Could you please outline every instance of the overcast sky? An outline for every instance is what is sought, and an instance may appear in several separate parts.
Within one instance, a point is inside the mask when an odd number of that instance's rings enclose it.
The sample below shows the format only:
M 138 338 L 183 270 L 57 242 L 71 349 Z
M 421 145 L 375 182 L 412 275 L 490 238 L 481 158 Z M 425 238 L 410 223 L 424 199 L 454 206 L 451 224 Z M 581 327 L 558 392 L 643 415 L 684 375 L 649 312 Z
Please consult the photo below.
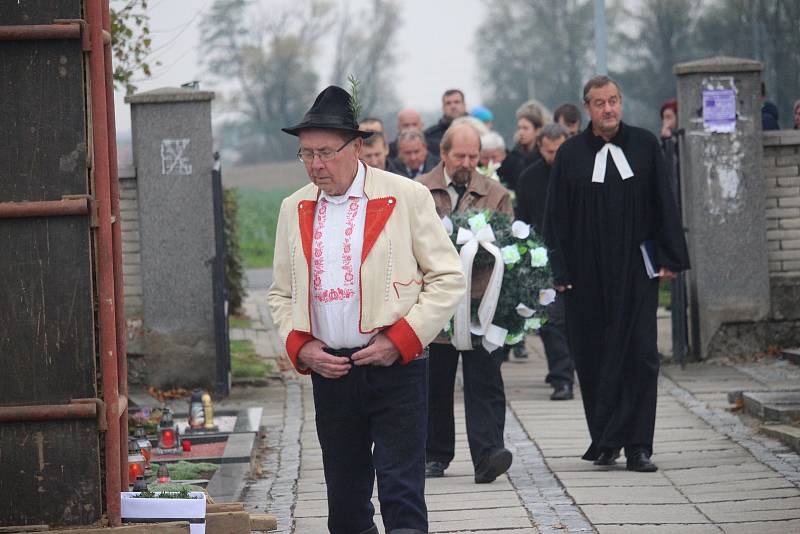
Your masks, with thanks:
M 458 87 L 465 91 L 469 108 L 481 104 L 477 65 L 474 59 L 473 40 L 477 27 L 483 19 L 484 9 L 481 0 L 403 0 L 399 2 L 402 12 L 402 25 L 397 34 L 396 48 L 398 62 L 393 71 L 397 82 L 397 92 L 401 105 L 424 110 L 439 110 L 441 93 L 447 88 Z M 159 61 L 162 65 L 153 67 L 153 77 L 136 81 L 138 92 L 163 87 L 175 87 L 192 80 L 200 80 L 201 89 L 213 91 L 215 87 L 198 65 L 199 21 L 211 5 L 213 0 L 151 0 L 149 10 L 151 17 L 152 44 L 151 63 Z M 123 101 L 124 94 L 118 92 L 116 100 L 117 129 L 121 135 L 130 131 L 130 109 Z M 330 48 L 323 40 L 319 61 L 320 66 L 332 63 Z M 357 12 L 369 5 L 369 0 L 349 0 L 350 12 Z M 286 4 L 285 0 L 259 0 L 266 10 Z M 323 84 L 327 84 L 328 69 L 319 68 Z

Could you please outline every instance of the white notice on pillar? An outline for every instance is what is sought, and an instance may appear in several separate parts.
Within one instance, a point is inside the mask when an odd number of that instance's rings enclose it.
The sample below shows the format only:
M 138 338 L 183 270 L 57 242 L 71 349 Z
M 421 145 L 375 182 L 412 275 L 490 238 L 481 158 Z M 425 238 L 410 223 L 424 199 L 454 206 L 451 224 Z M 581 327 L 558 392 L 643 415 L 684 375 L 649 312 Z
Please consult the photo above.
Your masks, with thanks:
M 191 140 L 187 138 L 182 139 L 162 139 L 161 144 L 162 175 L 190 175 L 192 172 L 192 166 L 187 156 L 184 156 L 184 152 Z

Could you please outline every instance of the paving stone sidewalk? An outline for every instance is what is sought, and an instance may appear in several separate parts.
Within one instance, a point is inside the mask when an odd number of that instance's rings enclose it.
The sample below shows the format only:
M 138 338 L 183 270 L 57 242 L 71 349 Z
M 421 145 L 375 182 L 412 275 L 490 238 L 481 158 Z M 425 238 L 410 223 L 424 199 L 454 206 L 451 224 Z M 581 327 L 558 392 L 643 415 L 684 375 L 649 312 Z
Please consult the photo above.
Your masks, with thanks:
M 780 443 L 760 435 L 727 410 L 726 394 L 729 390 L 764 386 L 756 370 L 721 364 L 664 367 L 659 392 L 654 458 L 661 470 L 652 474 L 631 473 L 624 469 L 624 456 L 617 467 L 601 468 L 579 459 L 589 440 L 579 398 L 563 402 L 549 401 L 550 387 L 545 384 L 546 364 L 539 338 L 529 338 L 530 361 L 523 363 L 508 363 L 503 366 L 508 402 L 506 443 L 516 456 L 510 472 L 489 485 L 475 485 L 466 442 L 461 393 L 456 398 L 457 455 L 445 478 L 430 480 L 426 489 L 431 532 L 532 533 L 588 532 L 632 534 L 783 533 L 800 532 L 800 460 Z M 320 451 L 315 432 L 310 380 L 288 371 L 284 376 L 284 405 L 274 405 L 262 465 L 262 477 L 251 482 L 245 495 L 249 507 L 278 515 L 280 533 L 326 533 L 326 503 Z M 265 351 L 276 351 L 277 340 L 263 303 L 263 294 L 255 291 L 248 306 L 263 317 L 257 344 Z M 379 514 L 375 520 L 383 533 Z

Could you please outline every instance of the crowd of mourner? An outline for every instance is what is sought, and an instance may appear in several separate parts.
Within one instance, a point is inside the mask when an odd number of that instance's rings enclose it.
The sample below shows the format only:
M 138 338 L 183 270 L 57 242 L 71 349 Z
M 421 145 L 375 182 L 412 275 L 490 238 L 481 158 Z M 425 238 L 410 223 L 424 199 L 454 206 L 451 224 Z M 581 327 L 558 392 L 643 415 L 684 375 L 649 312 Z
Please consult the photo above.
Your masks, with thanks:
M 520 256 L 499 254 L 486 220 L 508 221 L 520 243 L 518 250 L 535 265 L 547 265 L 549 287 L 543 289 L 546 320 L 533 321 L 538 310 L 520 303 L 516 310 L 543 340 L 553 401 L 570 401 L 576 374 L 591 442 L 582 458 L 602 468 L 615 464 L 623 452 L 627 470 L 645 473 L 658 470 L 652 459 L 659 360 L 656 325 L 659 282 L 689 268 L 689 257 L 663 150 L 677 128 L 677 102 L 668 100 L 660 110 L 664 127 L 660 136 L 622 121 L 623 90 L 615 80 L 601 74 L 585 83 L 582 104 L 563 103 L 551 114 L 534 100 L 517 109 L 514 143 L 509 149 L 493 125 L 492 111 L 481 106 L 468 111 L 464 93 L 456 88 L 443 93 L 441 119 L 426 128 L 418 111 L 406 108 L 397 114 L 397 138 L 389 140 L 380 119 L 355 117 L 356 106 L 347 90 L 332 85 L 322 92 L 300 123 L 283 129 L 298 139 L 298 154 L 311 182 L 283 201 L 277 227 L 273 283 L 267 299 L 295 370 L 311 376 L 328 499 L 328 528 L 332 533 L 363 534 L 377 532 L 371 498 L 376 477 L 382 520 L 388 534 L 428 532 L 425 479 L 446 476 L 455 455 L 454 395 L 457 366 L 461 362 L 468 447 L 477 484 L 491 483 L 510 468 L 514 457 L 504 444 L 505 396 L 501 364 L 526 360 L 525 337 L 513 339 L 492 323 L 502 276 Z M 524 246 L 541 243 L 543 254 L 535 255 Z M 466 217 L 469 228 L 454 228 Z M 582 109 L 590 121 L 582 125 Z

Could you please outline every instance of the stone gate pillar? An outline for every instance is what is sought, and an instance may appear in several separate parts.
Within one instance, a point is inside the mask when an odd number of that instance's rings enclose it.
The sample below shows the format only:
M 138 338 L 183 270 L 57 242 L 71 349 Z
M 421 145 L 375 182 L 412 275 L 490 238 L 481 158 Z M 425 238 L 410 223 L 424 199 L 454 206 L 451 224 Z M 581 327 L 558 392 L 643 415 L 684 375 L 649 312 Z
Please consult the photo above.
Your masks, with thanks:
M 211 101 L 215 93 L 181 88 L 164 88 L 132 95 L 125 100 L 131 104 L 133 156 L 137 179 L 142 283 L 142 345 L 148 384 L 163 388 L 175 386 L 213 388 L 216 380 L 216 360 L 212 278 L 215 253 L 215 239 L 212 179 Z
M 692 264 L 689 274 L 690 345 L 695 357 L 704 358 L 726 352 L 724 324 L 765 322 L 770 315 L 770 287 L 765 216 L 765 183 L 762 176 L 762 141 L 760 88 L 762 64 L 754 60 L 717 57 L 675 65 L 674 70 L 678 80 L 679 129 L 684 130 L 680 150 L 684 220 Z

